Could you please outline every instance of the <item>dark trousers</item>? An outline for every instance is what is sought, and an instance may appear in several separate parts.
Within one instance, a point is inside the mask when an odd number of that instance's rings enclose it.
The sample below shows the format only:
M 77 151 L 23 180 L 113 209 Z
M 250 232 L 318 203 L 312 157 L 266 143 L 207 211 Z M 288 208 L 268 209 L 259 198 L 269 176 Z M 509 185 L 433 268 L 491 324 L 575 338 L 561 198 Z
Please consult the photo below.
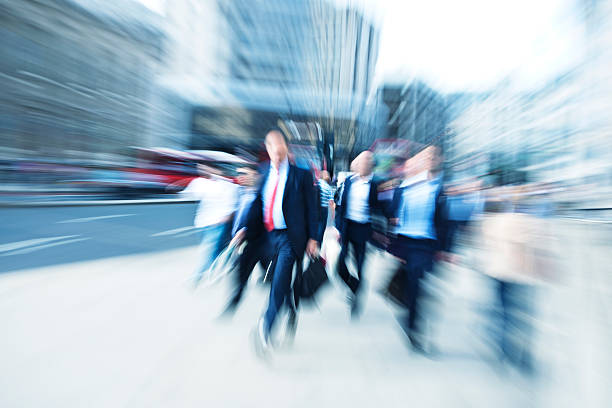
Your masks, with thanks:
M 422 322 L 421 301 L 421 281 L 427 271 L 431 271 L 433 264 L 435 241 L 426 239 L 415 239 L 399 235 L 394 243 L 393 250 L 394 255 L 398 256 L 403 260 L 402 269 L 404 276 L 405 287 L 404 288 L 404 298 L 408 313 L 403 323 L 404 330 L 410 335 L 421 332 L 420 322 Z
M 291 285 L 293 273 L 293 267 L 296 261 L 298 261 L 298 272 L 293 286 L 296 291 L 301 281 L 301 264 L 302 256 L 297 256 L 291 244 L 286 230 L 274 230 L 268 234 L 269 243 L 275 254 L 275 262 L 268 307 L 264 315 L 264 321 L 267 332 L 270 333 L 281 307 L 286 304 L 294 314 L 297 309 L 299 298 L 298 296 L 292 296 Z
M 328 208 L 326 207 L 320 207 L 319 217 L 318 224 L 317 238 L 318 242 L 322 243 L 323 241 L 323 237 L 327 226 L 328 212 Z
M 338 274 L 354 294 L 357 294 L 361 285 L 363 273 L 363 265 L 365 260 L 366 246 L 371 234 L 371 225 L 368 223 L 363 224 L 347 220 L 346 231 L 342 239 L 342 246 L 337 265 Z M 358 279 L 350 274 L 346 265 L 346 258 L 348 254 L 349 244 L 352 245 L 355 255 Z
M 235 275 L 235 288 L 230 301 L 230 307 L 235 308 L 239 303 L 250 276 L 257 263 L 259 262 L 265 270 L 269 266 L 272 261 L 273 255 L 269 249 L 268 241 L 264 238 L 259 238 L 259 239 L 248 241 L 243 251 L 238 260 L 237 271 Z
M 424 270 L 419 267 L 414 267 L 407 264 L 403 264 L 403 272 L 405 275 L 405 284 L 404 295 L 408 312 L 405 324 L 405 328 L 410 333 L 418 333 L 420 330 L 419 324 L 421 320 L 420 302 L 421 290 L 421 280 L 424 275 Z
M 446 247 L 443 249 L 448 252 L 452 252 L 454 249 L 456 241 L 461 232 L 465 229 L 468 224 L 468 221 L 447 220 L 446 225 Z

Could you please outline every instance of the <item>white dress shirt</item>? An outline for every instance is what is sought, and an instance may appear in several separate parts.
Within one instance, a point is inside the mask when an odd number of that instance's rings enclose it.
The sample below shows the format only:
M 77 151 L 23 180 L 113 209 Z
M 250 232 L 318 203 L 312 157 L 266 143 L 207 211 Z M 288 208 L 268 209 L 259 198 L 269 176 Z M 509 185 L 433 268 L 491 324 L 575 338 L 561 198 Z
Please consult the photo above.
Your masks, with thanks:
M 436 202 L 436 198 L 440 185 L 438 180 L 428 180 L 425 172 L 403 182 L 399 187 L 403 189 L 398 218 L 399 224 L 396 230 L 396 234 L 418 239 L 436 239 L 436 234 L 434 226 L 434 219 Z
M 238 186 L 226 180 L 216 177 L 208 179 L 199 177 L 192 180 L 188 186 L 182 191 L 181 195 L 191 198 L 200 200 L 194 222 L 194 227 L 201 228 L 218 224 L 224 221 L 235 211 L 238 195 Z
M 334 192 L 332 186 L 331 186 L 325 181 L 319 178 L 318 182 L 320 195 L 320 207 L 328 208 L 330 199 L 331 200 L 333 200 Z
M 271 163 L 269 170 L 268 176 L 263 189 L 263 218 L 265 223 L 266 211 L 272 196 L 278 178 L 278 185 L 274 201 L 273 212 L 274 229 L 282 229 L 286 228 L 282 205 L 285 187 L 289 170 L 289 166 L 288 159 L 284 159 L 277 170 Z
M 363 178 L 358 175 L 351 177 L 351 184 L 346 203 L 346 218 L 352 221 L 360 223 L 366 223 L 370 222 L 370 216 L 369 199 L 372 175 L 366 178 Z

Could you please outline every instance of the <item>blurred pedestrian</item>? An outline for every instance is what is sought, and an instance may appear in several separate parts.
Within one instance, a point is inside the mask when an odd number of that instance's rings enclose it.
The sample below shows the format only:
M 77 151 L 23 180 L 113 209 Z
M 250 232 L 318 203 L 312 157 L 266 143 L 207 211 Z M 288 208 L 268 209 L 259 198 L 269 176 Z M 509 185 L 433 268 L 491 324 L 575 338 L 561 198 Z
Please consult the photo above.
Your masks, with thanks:
M 268 307 L 258 323 L 254 335 L 256 350 L 261 356 L 269 353 L 271 333 L 278 314 L 284 304 L 290 308 L 288 329 L 291 336 L 295 332 L 299 299 L 295 294 L 299 287 L 303 258 L 305 250 L 309 256 L 317 256 L 319 248 L 317 237 L 317 206 L 313 178 L 309 172 L 291 165 L 288 160 L 288 141 L 281 128 L 274 128 L 266 134 L 265 144 L 270 160 L 270 165 L 264 172 L 261 186 L 249 211 L 246 228 L 239 232 L 238 239 L 245 238 L 250 240 L 257 239 L 263 234 L 275 257 L 274 268 Z M 292 299 L 292 277 L 295 263 L 297 271 L 294 282 L 294 294 Z
M 510 194 L 501 199 L 489 200 L 486 204 L 486 211 L 482 220 L 480 233 L 481 255 L 480 261 L 483 272 L 493 280 L 496 298 L 496 303 L 492 309 L 493 338 L 501 359 L 517 367 L 526 373 L 533 373 L 534 363 L 532 351 L 533 323 L 535 319 L 535 310 L 534 303 L 537 285 L 544 280 L 551 278 L 554 273 L 554 256 L 550 250 L 551 238 L 548 233 L 547 219 L 523 210 L 530 206 L 522 188 L 513 188 Z M 507 202 L 508 198 L 512 201 L 512 206 Z
M 425 352 L 420 302 L 421 298 L 421 281 L 425 273 L 432 270 L 436 253 L 445 247 L 445 236 L 444 201 L 440 179 L 434 173 L 438 156 L 437 148 L 430 146 L 404 163 L 404 180 L 395 190 L 390 212 L 393 216 L 389 223 L 396 226 L 395 237 L 389 248 L 389 252 L 400 259 L 403 287 L 403 303 L 407 308 L 407 315 L 399 319 L 413 348 L 418 351 Z
M 372 234 L 372 214 L 378 211 L 382 211 L 382 207 L 378 199 L 378 184 L 373 179 L 373 154 L 369 151 L 364 151 L 358 155 L 353 164 L 356 174 L 346 179 L 338 203 L 336 214 L 336 225 L 339 231 L 341 239 L 341 250 L 337 265 L 337 273 L 346 284 L 351 292 L 350 298 L 351 314 L 353 318 L 359 317 L 362 307 L 361 290 L 363 286 L 363 268 L 366 256 L 367 244 Z M 349 250 L 349 244 L 352 246 L 356 261 L 357 277 L 350 274 L 346 264 L 346 260 Z
M 471 182 L 449 188 L 446 193 L 447 223 L 447 238 L 445 251 L 449 252 L 453 252 L 456 242 L 461 235 L 465 236 L 468 231 L 471 222 L 482 214 L 484 206 L 484 202 L 481 192 L 481 181 L 473 181 Z
M 194 274 L 194 286 L 198 285 L 217 257 L 229 241 L 231 233 L 231 220 L 234 212 L 237 199 L 238 189 L 236 185 L 221 176 L 221 171 L 212 165 L 198 164 L 198 170 L 200 177 L 196 178 L 182 191 L 181 195 L 199 200 L 199 203 L 193 225 L 199 230 L 201 237 L 201 255 L 200 262 Z
M 242 298 L 245 289 L 252 272 L 259 262 L 265 271 L 270 264 L 272 257 L 266 243 L 265 237 L 261 235 L 248 240 L 235 266 L 234 283 L 234 288 L 230 300 L 221 316 L 228 317 L 233 315 Z M 251 206 L 257 195 L 257 186 L 259 177 L 254 169 L 247 168 L 239 169 L 238 183 L 240 186 L 240 196 L 236 213 L 233 224 L 232 233 L 233 240 L 231 244 L 237 245 L 241 238 L 237 236 L 239 231 L 246 227 L 248 215 Z
M 319 204 L 319 225 L 317 235 L 317 240 L 322 243 L 324 235 L 328 222 L 328 217 L 332 215 L 334 208 L 333 209 L 334 203 L 333 198 L 334 194 L 334 190 L 330 183 L 330 173 L 324 170 L 320 174 L 318 181 L 318 187 L 320 203 Z

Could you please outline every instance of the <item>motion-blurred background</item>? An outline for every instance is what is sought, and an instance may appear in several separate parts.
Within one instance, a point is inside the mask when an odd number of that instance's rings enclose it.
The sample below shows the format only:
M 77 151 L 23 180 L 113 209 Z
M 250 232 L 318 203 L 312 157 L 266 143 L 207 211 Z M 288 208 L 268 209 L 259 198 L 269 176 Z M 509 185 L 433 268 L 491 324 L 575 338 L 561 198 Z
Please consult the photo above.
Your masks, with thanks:
M 0 406 L 260 406 L 372 405 L 405 406 L 609 406 L 612 374 L 612 272 L 609 265 L 612 211 L 612 1 L 600 0 L 360 0 L 0 0 L 0 321 L 6 328 L 0 339 Z M 345 324 L 344 305 L 330 297 L 321 307 L 323 314 L 305 315 L 294 354 L 283 356 L 275 372 L 255 363 L 245 340 L 266 294 L 260 290 L 231 329 L 208 323 L 220 309 L 222 296 L 210 293 L 193 295 L 181 285 L 198 262 L 198 230 L 192 226 L 195 204 L 181 193 L 204 165 L 212 165 L 226 179 L 236 182 L 242 168 L 256 168 L 267 158 L 263 143 L 266 129 L 278 125 L 290 137 L 291 161 L 317 175 L 326 169 L 335 183 L 348 173 L 351 161 L 364 149 L 374 152 L 376 177 L 395 185 L 404 161 L 431 144 L 441 148 L 440 173 L 460 223 L 479 218 L 473 199 L 514 202 L 513 209 L 538 219 L 547 227 L 524 233 L 544 278 L 529 295 L 529 319 L 538 375 L 525 377 L 489 368 L 487 348 L 479 343 L 493 301 L 478 256 L 493 257 L 482 237 L 467 229 L 456 242 L 461 263 L 446 266 L 427 287 L 440 316 L 438 345 L 449 353 L 441 362 L 418 359 L 405 351 L 384 302 L 372 295 L 361 327 Z M 374 286 L 385 279 L 388 259 L 377 253 L 366 267 Z M 280 376 L 284 388 L 270 399 Z
M 435 143 L 443 147 L 448 179 L 497 173 L 509 182 L 523 181 L 553 183 L 567 187 L 561 200 L 579 208 L 607 206 L 611 202 L 610 73 L 612 33 L 609 2 L 593 1 L 497 2 L 470 1 L 461 6 L 447 2 L 395 2 L 187 0 L 99 1 L 90 0 L 22 1 L 1 1 L 2 37 L 0 123 L 1 195 L 8 200 L 16 193 L 162 193 L 175 192 L 192 173 L 194 162 L 216 160 L 207 150 L 223 151 L 253 161 L 261 151 L 265 128 L 278 124 L 287 129 L 305 162 L 320 169 L 347 170 L 349 161 L 378 140 L 380 156 L 399 148 L 385 139 L 401 139 L 417 145 Z

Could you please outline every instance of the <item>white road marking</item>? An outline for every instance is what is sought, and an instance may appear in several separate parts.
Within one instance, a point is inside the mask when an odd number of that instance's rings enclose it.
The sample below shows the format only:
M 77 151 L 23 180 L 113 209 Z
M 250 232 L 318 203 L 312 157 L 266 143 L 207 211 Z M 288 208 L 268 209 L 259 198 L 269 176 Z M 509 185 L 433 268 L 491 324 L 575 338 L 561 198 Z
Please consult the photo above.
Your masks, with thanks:
M 177 228 L 152 234 L 151 236 L 154 237 L 172 235 L 178 234 L 184 232 L 188 232 L 188 234 L 195 232 L 196 228 L 195 226 L 189 226 L 187 227 Z
M 199 230 L 198 228 L 194 228 L 193 230 L 182 233 L 175 235 L 175 238 L 177 238 L 191 235 L 195 234 L 199 232 Z
M 99 216 L 93 217 L 79 218 L 66 220 L 62 221 L 58 221 L 57 223 L 68 223 L 87 222 L 96 220 L 109 219 L 122 217 L 133 216 L 137 214 L 118 214 L 116 215 Z
M 69 235 L 67 236 L 61 236 L 42 238 L 31 239 L 22 241 L 13 242 L 5 244 L 0 245 L 0 253 L 37 245 L 59 240 L 77 237 L 78 235 Z
M 87 237 L 85 238 L 76 238 L 57 242 L 53 242 L 46 244 L 29 247 L 0 254 L 0 257 L 25 254 L 37 251 L 43 249 L 62 245 L 92 239 Z

